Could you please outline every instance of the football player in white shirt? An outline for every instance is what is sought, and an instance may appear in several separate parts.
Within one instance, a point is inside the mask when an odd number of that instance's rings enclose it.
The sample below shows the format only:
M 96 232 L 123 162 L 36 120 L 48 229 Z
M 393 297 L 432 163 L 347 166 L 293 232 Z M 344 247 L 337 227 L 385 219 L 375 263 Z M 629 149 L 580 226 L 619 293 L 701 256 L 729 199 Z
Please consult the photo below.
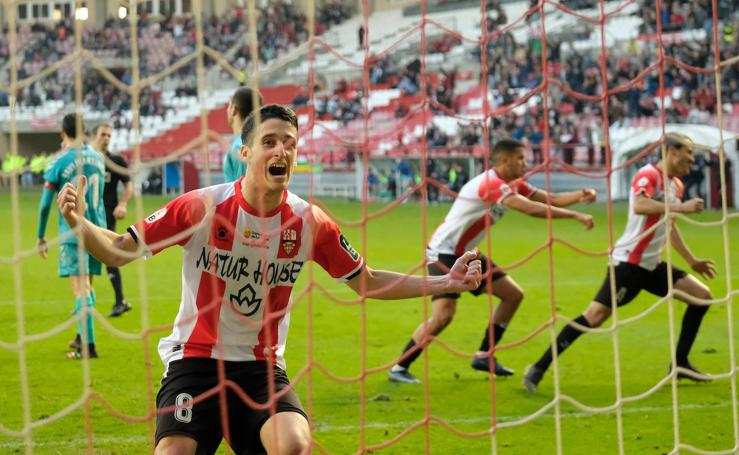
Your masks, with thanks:
M 665 137 L 666 159 L 655 164 L 647 164 L 633 177 L 626 230 L 614 247 L 611 259 L 614 269 L 616 295 L 614 299 L 611 293 L 610 275 L 608 271 L 600 290 L 583 314 L 574 319 L 577 324 L 588 328 L 600 326 L 611 316 L 613 305 L 621 306 L 631 302 L 643 289 L 662 298 L 668 294 L 668 265 L 660 258 L 666 242 L 667 222 L 671 223 L 670 238 L 673 247 L 695 272 L 708 279 L 713 278 L 716 273 L 713 261 L 696 258 L 686 244 L 676 223 L 665 219 L 665 197 L 671 213 L 698 213 L 703 210 L 704 200 L 697 198 L 682 202 L 683 185 L 679 177 L 689 174 L 693 160 L 694 143 L 686 135 L 671 132 Z M 695 298 L 706 301 L 713 298 L 709 288 L 693 276 L 673 266 L 672 271 L 673 289 L 683 292 L 673 297 L 688 304 L 682 323 L 681 331 L 676 349 L 676 360 L 679 378 L 686 378 L 696 381 L 704 381 L 709 378 L 690 364 L 688 356 L 708 306 L 698 302 Z M 529 367 L 523 381 L 527 389 L 534 391 L 552 362 L 553 352 L 551 345 L 536 363 Z M 584 332 L 577 327 L 568 324 L 561 331 L 556 340 L 556 349 L 559 356 Z M 665 171 L 669 179 L 668 186 L 664 182 Z
M 78 204 L 84 192 L 84 183 L 78 188 L 67 184 L 59 194 L 58 205 L 69 225 L 77 229 L 90 253 L 107 265 L 121 266 L 142 255 L 149 256 L 177 243 L 184 249 L 182 275 L 182 299 L 172 334 L 160 341 L 159 352 L 167 367 L 157 399 L 156 454 L 214 453 L 224 438 L 236 453 L 307 453 L 311 450 L 310 429 L 306 414 L 285 373 L 284 352 L 289 320 L 292 288 L 306 259 L 316 261 L 333 277 L 368 297 L 384 299 L 412 298 L 430 293 L 461 292 L 479 287 L 482 267 L 474 252 L 466 252 L 443 277 L 410 276 L 369 268 L 325 212 L 287 191 L 297 156 L 298 131 L 295 113 L 284 106 L 268 105 L 251 114 L 243 124 L 241 156 L 247 164 L 246 175 L 237 181 L 196 190 L 180 196 L 121 235 L 95 226 L 82 216 Z M 219 381 L 221 370 L 230 384 Z M 229 386 L 212 395 L 213 388 Z M 229 420 L 221 421 L 222 408 Z
M 525 148 L 523 143 L 512 139 L 502 139 L 495 144 L 492 151 L 494 163 L 493 168 L 476 176 L 463 186 L 445 219 L 434 233 L 427 248 L 428 271 L 430 276 L 444 275 L 464 252 L 475 248 L 484 239 L 488 228 L 498 222 L 509 207 L 533 217 L 544 218 L 548 217 L 573 219 L 583 224 L 588 230 L 593 227 L 592 216 L 563 208 L 581 202 L 590 203 L 596 199 L 596 191 L 589 189 L 548 195 L 545 191 L 534 188 L 523 179 L 527 166 L 524 154 Z M 486 326 L 481 344 L 470 366 L 476 370 L 494 373 L 499 376 L 511 376 L 514 372 L 496 360 L 490 362 L 492 354 L 489 332 L 493 331 L 493 342 L 497 345 L 523 298 L 523 292 L 516 282 L 489 259 L 481 256 L 483 275 L 487 278 L 487 270 L 491 271 L 489 278 L 484 280 L 480 287 L 470 292 L 475 296 L 485 293 L 494 295 L 500 299 L 490 323 Z M 432 336 L 439 335 L 453 318 L 460 293 L 443 293 L 432 296 L 432 317 L 418 326 L 407 344 L 399 361 L 388 373 L 389 381 L 414 384 L 421 383 L 408 370 L 412 362 L 418 358 Z M 551 207 L 546 206 L 551 197 Z

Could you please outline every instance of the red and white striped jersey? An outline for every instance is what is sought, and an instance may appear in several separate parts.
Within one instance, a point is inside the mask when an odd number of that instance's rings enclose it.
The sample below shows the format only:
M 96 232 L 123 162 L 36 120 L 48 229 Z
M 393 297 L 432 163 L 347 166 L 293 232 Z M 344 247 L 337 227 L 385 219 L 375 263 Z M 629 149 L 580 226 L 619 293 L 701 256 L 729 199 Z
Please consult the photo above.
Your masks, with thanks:
M 614 247 L 612 258 L 615 263 L 625 262 L 639 266 L 648 270 L 654 270 L 661 260 L 661 256 L 666 240 L 666 230 L 665 223 L 661 223 L 665 214 L 655 215 L 639 215 L 634 213 L 634 203 L 637 196 L 643 194 L 662 203 L 665 199 L 665 188 L 663 176 L 663 172 L 654 165 L 650 164 L 641 168 L 633 178 L 629 202 L 629 213 L 625 231 Z M 679 178 L 675 177 L 670 179 L 667 195 L 669 203 L 680 203 L 684 189 L 683 185 Z M 648 233 L 653 226 L 659 223 L 659 225 Z
M 427 250 L 427 260 L 436 262 L 439 254 L 451 254 L 459 256 L 478 245 L 484 237 L 486 226 L 492 225 L 500 219 L 507 210 L 503 202 L 510 194 L 518 194 L 530 198 L 537 190 L 521 178 L 508 183 L 498 176 L 493 168 L 475 177 L 465 184 L 460 191 L 444 221 L 435 231 L 429 243 Z
M 262 216 L 243 199 L 240 179 L 234 182 L 204 188 L 181 195 L 128 230 L 136 240 L 145 245 L 149 254 L 154 254 L 176 243 L 183 248 L 182 283 L 182 297 L 172 334 L 160 340 L 159 353 L 165 364 L 184 357 L 218 358 L 230 361 L 270 360 L 285 369 L 284 354 L 290 318 L 292 288 L 307 260 L 314 260 L 338 281 L 346 281 L 361 272 L 364 260 L 342 235 L 336 223 L 319 208 L 286 191 L 282 202 L 277 209 Z

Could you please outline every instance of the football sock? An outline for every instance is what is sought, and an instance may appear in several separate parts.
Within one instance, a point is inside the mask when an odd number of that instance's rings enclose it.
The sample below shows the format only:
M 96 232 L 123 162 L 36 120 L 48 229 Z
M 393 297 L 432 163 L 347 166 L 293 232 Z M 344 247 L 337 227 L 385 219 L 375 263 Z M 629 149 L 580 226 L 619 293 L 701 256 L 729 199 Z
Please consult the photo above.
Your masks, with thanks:
M 94 306 L 95 301 L 94 298 L 94 293 L 91 292 L 91 295 L 86 298 L 85 299 L 88 308 L 88 312 L 85 319 L 84 323 L 84 327 L 87 331 L 87 342 L 90 344 L 95 344 L 94 326 L 93 325 L 94 319 L 91 311 Z M 80 321 L 80 329 L 82 329 L 83 321 Z
M 79 314 L 81 310 L 82 302 L 84 299 L 84 297 L 77 297 L 75 301 L 75 309 L 73 314 L 77 315 L 78 314 Z M 78 329 L 78 334 L 81 333 Z
M 501 340 L 506 329 L 507 325 L 493 324 L 493 337 L 494 343 L 497 347 L 499 341 Z M 479 352 L 486 352 L 490 350 L 490 343 L 489 336 L 490 334 L 489 327 L 484 331 L 484 336 L 479 348 Z
M 708 309 L 708 306 L 688 305 L 683 317 L 681 330 L 676 349 L 676 360 L 678 365 L 685 365 L 688 360 L 688 355 L 694 342 L 703 318 Z
M 81 313 L 82 303 L 87 299 L 84 297 L 77 297 L 75 303 L 75 309 L 74 314 L 78 315 Z M 81 338 L 86 326 L 86 322 L 81 319 L 78 322 L 78 326 L 77 335 Z M 82 340 L 82 338 L 79 339 Z
M 556 344 L 557 354 L 560 355 L 583 333 L 580 329 L 569 325 L 567 325 L 561 330 L 556 339 Z M 551 345 L 536 363 L 535 365 L 542 370 L 547 370 L 549 367 L 553 359 L 553 355 Z M 580 315 L 573 321 L 579 324 L 590 328 L 590 325 L 584 316 Z
M 407 354 L 407 356 L 397 364 L 407 370 L 413 362 L 421 355 L 423 348 L 416 345 L 415 341 L 411 338 L 406 346 L 403 351 L 403 355 Z M 409 353 L 413 348 L 417 349 Z
M 122 288 L 122 281 L 120 272 L 119 268 L 115 267 L 107 267 L 108 276 L 114 291 L 115 295 L 115 299 L 116 305 L 121 304 L 124 300 Z

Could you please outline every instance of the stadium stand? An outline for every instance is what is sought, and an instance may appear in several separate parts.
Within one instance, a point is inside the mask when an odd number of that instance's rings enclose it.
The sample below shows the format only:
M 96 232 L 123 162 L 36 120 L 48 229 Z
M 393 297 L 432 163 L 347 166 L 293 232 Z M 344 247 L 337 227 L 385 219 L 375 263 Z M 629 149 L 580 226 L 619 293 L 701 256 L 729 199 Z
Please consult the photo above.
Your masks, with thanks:
M 428 12 L 427 90 L 432 94 L 434 116 L 426 116 L 429 145 L 440 152 L 456 147 L 481 147 L 482 84 L 479 80 L 480 50 L 472 41 L 480 37 L 479 3 L 462 1 L 459 8 Z M 568 96 L 568 90 L 588 95 L 599 94 L 600 30 L 551 4 L 545 5 L 549 77 L 562 82 L 559 88 L 549 88 L 554 155 L 566 162 L 598 167 L 603 164 L 601 106 Z M 365 50 L 357 47 L 356 33 L 362 17 L 340 2 L 324 4 L 317 14 L 316 33 L 336 52 L 317 52 L 313 66 L 327 77 L 317 84 L 313 106 L 306 87 L 282 89 L 305 123 L 313 107 L 321 125 L 306 143 L 303 150 L 331 150 L 320 158 L 323 163 L 347 163 L 347 150 L 331 143 L 355 136 L 363 120 L 361 65 Z M 533 163 L 541 161 L 541 96 L 532 93 L 541 84 L 541 25 L 536 13 L 515 24 L 507 19 L 523 15 L 532 5 L 526 2 L 490 3 L 486 24 L 491 40 L 487 54 L 491 109 L 516 104 L 513 114 L 494 119 L 490 126 L 490 140 L 507 135 L 529 141 Z M 420 62 L 417 57 L 420 40 L 417 11 L 394 9 L 369 15 L 369 30 L 383 30 L 381 23 L 398 24 L 391 32 L 368 36 L 368 52 L 372 58 L 367 106 L 373 125 L 390 124 L 399 118 L 404 118 L 403 138 L 378 136 L 372 145 L 376 156 L 405 156 L 421 141 L 421 120 L 414 112 L 421 98 Z M 656 57 L 654 3 L 647 0 L 635 3 L 606 2 L 604 10 L 611 15 L 604 27 L 608 48 L 608 80 L 625 89 L 610 100 L 610 122 L 626 126 L 653 126 L 660 120 L 657 69 L 637 77 Z M 137 142 L 143 143 L 169 132 L 180 137 L 200 111 L 191 62 L 165 81 L 141 92 L 142 135 L 132 131 L 129 98 L 91 70 L 85 78 L 85 103 L 92 118 L 112 118 L 116 132 L 111 150 L 128 151 Z M 260 60 L 267 70 L 287 58 L 300 60 L 269 82 L 278 83 L 307 74 L 306 49 L 299 45 L 307 39 L 306 15 L 282 2 L 272 2 L 260 13 L 269 19 L 258 26 Z M 700 0 L 689 10 L 677 2 L 668 3 L 661 18 L 666 27 L 666 54 L 697 69 L 711 66 L 709 2 Z M 684 70 L 670 63 L 665 78 L 665 114 L 668 122 L 700 122 L 716 125 L 714 77 Z M 194 22 L 191 17 L 172 17 L 156 22 L 145 15 L 140 18 L 139 38 L 142 44 L 142 75 L 155 73 L 190 54 L 194 41 Z M 67 18 L 49 27 L 20 25 L 21 78 L 59 60 L 73 43 L 71 23 Z M 19 117 L 32 119 L 39 126 L 59 113 L 72 99 L 71 69 L 65 67 L 49 78 L 23 90 L 19 95 Z M 237 7 L 224 16 L 204 21 L 205 44 L 232 57 L 236 69 L 247 71 L 251 61 L 248 44 L 243 10 Z M 100 59 L 117 59 L 130 57 L 125 38 L 129 34 L 127 20 L 109 19 L 102 30 L 86 30 L 82 44 Z M 723 74 L 724 128 L 739 132 L 739 70 L 732 64 Z M 204 108 L 210 110 L 226 107 L 229 89 L 213 90 L 222 83 L 223 74 L 207 90 Z M 724 57 L 739 53 L 739 37 L 736 25 L 730 21 L 720 37 Z M 568 3 L 583 17 L 597 18 L 600 10 L 589 2 Z M 413 36 L 390 53 L 374 55 L 374 50 L 390 48 L 408 33 Z M 211 162 L 217 168 L 222 151 L 217 147 Z M 0 107 L 0 122 L 9 118 L 8 108 Z M 123 82 L 130 82 L 130 71 L 118 75 Z M 217 115 L 213 116 L 217 131 L 221 127 Z M 8 102 L 0 97 L 0 106 Z

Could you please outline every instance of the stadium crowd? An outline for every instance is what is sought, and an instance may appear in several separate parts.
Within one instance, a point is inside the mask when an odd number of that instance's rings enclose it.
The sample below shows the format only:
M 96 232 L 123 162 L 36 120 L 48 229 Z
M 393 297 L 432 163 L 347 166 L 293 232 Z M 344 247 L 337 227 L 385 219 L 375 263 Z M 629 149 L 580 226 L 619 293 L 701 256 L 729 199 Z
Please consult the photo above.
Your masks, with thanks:
M 491 143 L 503 135 L 526 141 L 534 152 L 534 162 L 539 161 L 545 122 L 549 123 L 555 154 L 561 154 L 565 161 L 572 162 L 575 146 L 588 146 L 588 164 L 602 163 L 603 119 L 600 103 L 584 101 L 565 93 L 568 89 L 590 97 L 603 93 L 599 47 L 584 50 L 572 44 L 588 36 L 590 29 L 586 25 L 548 36 L 546 44 L 549 75 L 562 83 L 549 85 L 549 118 L 545 118 L 540 103 L 529 103 L 505 115 L 495 115 L 489 126 Z M 637 80 L 642 70 L 657 61 L 656 14 L 654 0 L 641 0 L 637 14 L 644 19 L 637 38 L 612 46 L 606 57 L 606 75 L 610 89 L 623 88 L 609 99 L 609 119 L 613 123 L 660 114 L 659 74 L 656 70 Z M 499 2 L 492 0 L 488 2 L 487 28 L 492 38 L 487 46 L 488 78 L 493 109 L 511 105 L 542 83 L 542 60 L 543 44 L 536 19 L 527 21 L 527 40 L 516 41 L 512 33 L 501 29 L 510 21 Z M 458 68 L 451 67 L 429 74 L 422 94 L 421 63 L 417 56 L 406 61 L 394 54 L 372 56 L 369 78 L 372 88 L 396 88 L 402 96 L 391 104 L 396 117 L 402 117 L 427 94 L 435 112 L 466 113 L 463 94 L 457 89 Z M 665 32 L 674 33 L 665 42 L 666 55 L 698 69 L 712 68 L 714 58 L 711 7 L 707 0 L 665 2 L 660 17 Z M 195 25 L 192 16 L 167 17 L 160 21 L 143 14 L 138 22 L 142 75 L 157 73 L 193 51 L 195 40 Z M 694 72 L 669 63 L 665 65 L 666 122 L 708 122 L 717 104 L 714 75 Z M 265 62 L 308 39 L 307 17 L 283 0 L 268 3 L 260 12 L 257 34 L 260 61 Z M 33 74 L 69 53 L 73 46 L 73 29 L 71 20 L 63 20 L 51 26 L 30 25 L 31 38 L 25 43 L 19 78 Z M 223 17 L 211 17 L 203 23 L 205 44 L 222 53 L 237 46 L 231 61 L 242 70 L 251 62 L 250 46 L 239 37 L 246 33 L 245 9 L 236 7 Z M 318 86 L 315 106 L 318 117 L 348 124 L 363 117 L 361 80 L 342 80 L 332 87 Z M 130 55 L 128 20 L 109 19 L 101 30 L 84 30 L 83 45 L 100 57 L 125 58 Z M 69 66 L 22 90 L 18 95 L 20 106 L 38 106 L 49 100 L 73 101 L 73 71 Z M 94 110 L 118 112 L 131 107 L 128 97 L 94 71 L 87 71 L 84 80 L 85 103 Z M 726 1 L 719 2 L 721 60 L 739 55 L 739 28 Z M 426 138 L 432 147 L 481 145 L 481 127 L 460 125 L 459 133 L 452 137 L 432 126 Z M 322 4 L 317 13 L 316 30 L 318 34 L 350 17 L 353 10 L 337 0 Z M 731 64 L 722 70 L 722 103 L 739 104 L 739 68 Z M 450 35 L 429 39 L 429 53 L 447 53 L 459 45 L 479 59 L 480 47 L 462 43 Z M 163 115 L 168 107 L 163 104 L 160 91 L 155 87 L 142 91 L 140 115 Z M 193 63 L 178 70 L 177 96 L 196 96 Z M 0 64 L 8 57 L 7 41 L 0 36 Z M 308 104 L 307 89 L 294 98 L 294 107 Z M 114 72 L 125 84 L 131 81 L 131 71 L 119 70 Z M 567 4 L 571 7 L 592 7 L 587 1 Z M 0 105 L 7 105 L 7 96 L 0 96 Z
M 260 11 L 260 17 L 267 19 L 258 21 L 257 30 L 259 59 L 263 63 L 268 62 L 293 47 L 307 41 L 309 33 L 308 28 L 308 19 L 304 13 L 285 0 L 269 2 Z M 317 5 L 315 29 L 315 35 L 321 35 L 330 27 L 341 23 L 353 15 L 354 11 L 346 2 L 334 0 Z M 235 54 L 235 66 L 239 69 L 244 69 L 251 60 L 251 48 L 248 42 L 244 42 Z
M 194 51 L 196 39 L 195 17 L 188 15 L 164 17 L 160 20 L 142 12 L 137 22 L 141 76 L 145 77 L 162 71 Z M 19 80 L 29 77 L 70 54 L 74 47 L 74 23 L 70 17 L 49 25 L 38 23 L 17 25 L 31 38 L 21 47 L 21 61 L 18 71 Z M 285 0 L 280 0 L 267 3 L 259 12 L 258 29 L 260 60 L 264 62 L 274 59 L 277 55 L 306 40 L 308 36 L 306 16 Z M 212 16 L 203 22 L 204 45 L 224 54 L 238 43 L 244 43 L 234 58 L 237 68 L 244 69 L 250 60 L 246 41 L 247 29 L 246 10 L 238 5 L 223 16 Z M 125 19 L 109 18 L 101 29 L 83 28 L 82 46 L 101 59 L 127 59 L 131 56 L 129 20 Z M 20 106 L 39 106 L 50 100 L 60 100 L 66 104 L 74 101 L 74 71 L 70 64 L 48 77 L 21 91 L 17 98 Z M 129 98 L 89 66 L 85 65 L 84 89 L 85 103 L 93 110 L 116 111 L 130 108 Z M 322 4 L 317 10 L 316 33 L 321 34 L 330 26 L 341 22 L 351 16 L 352 10 L 339 0 Z M 160 92 L 156 88 L 143 90 L 141 98 L 141 116 L 162 115 L 167 107 L 162 104 Z M 194 61 L 176 71 L 177 95 L 196 95 Z M 6 32 L 0 38 L 0 67 L 7 63 L 9 51 Z M 131 72 L 113 64 L 110 69 L 123 83 L 131 83 Z M 0 105 L 7 105 L 7 96 L 0 97 Z M 211 65 L 210 60 L 206 57 L 206 65 Z
M 576 50 L 573 42 L 588 37 L 590 30 L 584 27 L 548 35 L 547 50 L 549 76 L 561 81 L 562 87 L 550 83 L 549 118 L 545 120 L 540 103 L 525 105 L 506 114 L 493 116 L 490 126 L 490 142 L 502 137 L 512 137 L 527 142 L 533 152 L 534 163 L 540 161 L 545 121 L 549 122 L 554 154 L 572 164 L 576 147 L 587 147 L 588 164 L 604 164 L 602 111 L 600 102 L 590 102 L 568 95 L 568 89 L 589 97 L 603 93 L 599 48 Z M 610 89 L 623 88 L 609 99 L 609 119 L 612 126 L 633 119 L 657 116 L 661 112 L 659 74 L 657 69 L 639 79 L 640 72 L 658 60 L 657 43 L 655 35 L 656 13 L 654 0 L 642 0 L 637 13 L 645 19 L 638 37 L 610 48 L 606 58 L 606 76 Z M 542 40 L 538 32 L 538 21 L 529 21 L 527 40 L 517 42 L 511 32 L 501 32 L 509 20 L 499 2 L 489 1 L 487 27 L 493 38 L 487 47 L 488 85 L 491 90 L 491 108 L 496 109 L 514 104 L 542 82 Z M 710 69 L 713 65 L 713 37 L 710 4 L 707 0 L 697 0 L 692 2 L 666 2 L 661 17 L 665 32 L 674 34 L 665 43 L 666 55 L 698 69 Z M 715 112 L 717 100 L 714 74 L 692 71 L 667 63 L 665 67 L 665 114 L 667 123 L 708 123 Z M 404 62 L 393 55 L 372 56 L 369 78 L 373 89 L 392 88 L 400 90 L 401 96 L 394 105 L 396 118 L 405 117 L 413 105 L 420 102 L 421 81 L 420 60 L 416 57 Z M 341 121 L 345 124 L 362 117 L 361 82 L 341 80 L 332 90 L 324 90 L 316 99 L 316 113 L 321 119 Z M 462 93 L 456 91 L 457 68 L 449 67 L 427 77 L 427 94 L 434 102 L 431 107 L 435 112 L 466 113 Z M 457 135 L 450 136 L 434 125 L 428 126 L 426 139 L 430 147 L 468 146 L 481 145 L 483 136 L 480 126 L 460 124 Z M 730 17 L 730 8 L 721 9 L 719 41 L 721 59 L 726 60 L 739 54 L 739 28 L 736 20 Z M 739 103 L 739 67 L 731 64 L 722 71 L 721 101 L 727 106 Z M 429 53 L 446 53 L 463 44 L 453 37 L 446 35 L 429 41 Z M 297 108 L 308 102 L 307 93 L 302 93 L 292 102 Z M 480 49 L 473 45 L 465 44 L 467 51 L 480 58 Z M 567 4 L 576 8 L 593 7 L 587 2 Z

